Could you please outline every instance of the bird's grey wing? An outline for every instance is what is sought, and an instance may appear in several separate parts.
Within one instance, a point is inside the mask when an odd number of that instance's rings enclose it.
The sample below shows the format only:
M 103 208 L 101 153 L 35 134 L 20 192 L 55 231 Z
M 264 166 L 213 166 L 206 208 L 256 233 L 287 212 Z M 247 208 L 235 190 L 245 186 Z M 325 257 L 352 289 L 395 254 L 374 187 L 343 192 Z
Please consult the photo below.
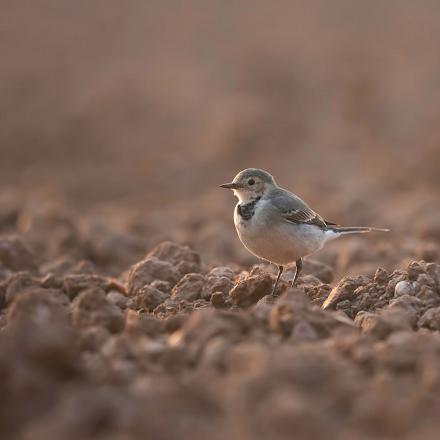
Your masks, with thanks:
M 277 191 L 272 194 L 270 198 L 271 202 L 277 209 L 285 220 L 291 223 L 298 224 L 306 224 L 315 225 L 324 228 L 328 225 L 321 216 L 315 212 L 301 199 L 295 195 L 285 190 L 277 189 Z
M 325 220 L 318 214 L 309 208 L 305 208 L 304 210 L 293 210 L 285 212 L 281 215 L 288 221 L 292 223 L 300 223 L 314 225 L 324 228 L 327 227 Z

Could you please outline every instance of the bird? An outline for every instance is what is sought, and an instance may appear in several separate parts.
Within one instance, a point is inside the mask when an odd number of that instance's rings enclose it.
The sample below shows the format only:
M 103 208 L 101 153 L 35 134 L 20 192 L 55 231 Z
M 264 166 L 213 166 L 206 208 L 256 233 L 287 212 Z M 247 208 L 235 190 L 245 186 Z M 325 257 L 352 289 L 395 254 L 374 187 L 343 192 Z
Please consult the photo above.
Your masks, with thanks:
M 308 206 L 301 198 L 278 185 L 272 175 L 266 171 L 256 168 L 249 168 L 239 172 L 234 178 L 232 182 L 220 185 L 220 187 L 232 190 L 238 199 L 234 212 L 234 222 L 238 236 L 243 245 L 254 255 L 264 260 L 277 265 L 278 273 L 270 295 L 275 296 L 277 285 L 286 265 L 295 262 L 296 268 L 294 276 L 291 282 L 291 286 L 295 285 L 300 275 L 303 265 L 303 258 L 323 248 L 326 243 L 343 235 L 373 232 L 388 232 L 390 229 L 359 226 L 343 227 L 326 220 Z

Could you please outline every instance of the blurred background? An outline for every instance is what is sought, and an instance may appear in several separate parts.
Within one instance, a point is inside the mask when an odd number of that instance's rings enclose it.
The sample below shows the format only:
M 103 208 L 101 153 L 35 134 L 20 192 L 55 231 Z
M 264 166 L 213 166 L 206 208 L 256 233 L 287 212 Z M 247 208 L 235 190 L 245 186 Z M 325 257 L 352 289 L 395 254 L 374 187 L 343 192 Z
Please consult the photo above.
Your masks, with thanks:
M 200 0 L 174 1 L 97 1 L 36 0 L 32 2 L 0 0 L 0 232 L 16 231 L 26 234 L 42 259 L 74 252 L 105 266 L 107 253 L 113 253 L 112 270 L 120 270 L 162 239 L 174 239 L 194 245 L 207 260 L 250 264 L 257 261 L 240 246 L 232 223 L 233 195 L 217 187 L 245 167 L 259 167 L 270 171 L 281 185 L 297 193 L 327 219 L 343 224 L 386 226 L 393 229 L 392 235 L 346 239 L 318 256 L 342 271 L 368 272 L 380 265 L 394 267 L 412 257 L 437 260 L 440 237 L 440 132 L 438 128 L 440 119 L 440 3 L 436 0 L 371 2 L 345 0 L 208 2 Z M 77 236 L 88 246 L 76 247 Z

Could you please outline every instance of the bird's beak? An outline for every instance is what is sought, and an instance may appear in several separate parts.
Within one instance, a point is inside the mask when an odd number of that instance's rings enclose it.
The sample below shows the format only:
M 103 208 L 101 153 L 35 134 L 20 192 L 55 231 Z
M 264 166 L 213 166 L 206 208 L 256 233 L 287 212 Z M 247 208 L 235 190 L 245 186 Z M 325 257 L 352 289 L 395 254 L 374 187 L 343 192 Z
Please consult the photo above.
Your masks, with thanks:
M 239 189 L 244 187 L 240 184 L 232 182 L 233 183 L 228 183 L 220 185 L 221 188 L 231 189 L 234 190 Z

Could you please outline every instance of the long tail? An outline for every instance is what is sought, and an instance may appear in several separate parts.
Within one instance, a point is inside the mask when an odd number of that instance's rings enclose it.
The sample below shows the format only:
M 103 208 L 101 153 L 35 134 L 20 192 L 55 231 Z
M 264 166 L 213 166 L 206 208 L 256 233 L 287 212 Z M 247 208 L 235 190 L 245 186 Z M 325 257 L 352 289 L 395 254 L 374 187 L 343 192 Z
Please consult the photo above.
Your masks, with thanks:
M 328 231 L 332 232 L 338 235 L 342 235 L 358 233 L 379 232 L 388 232 L 391 230 L 383 228 L 367 227 L 340 227 L 334 226 L 336 227 L 328 227 Z

